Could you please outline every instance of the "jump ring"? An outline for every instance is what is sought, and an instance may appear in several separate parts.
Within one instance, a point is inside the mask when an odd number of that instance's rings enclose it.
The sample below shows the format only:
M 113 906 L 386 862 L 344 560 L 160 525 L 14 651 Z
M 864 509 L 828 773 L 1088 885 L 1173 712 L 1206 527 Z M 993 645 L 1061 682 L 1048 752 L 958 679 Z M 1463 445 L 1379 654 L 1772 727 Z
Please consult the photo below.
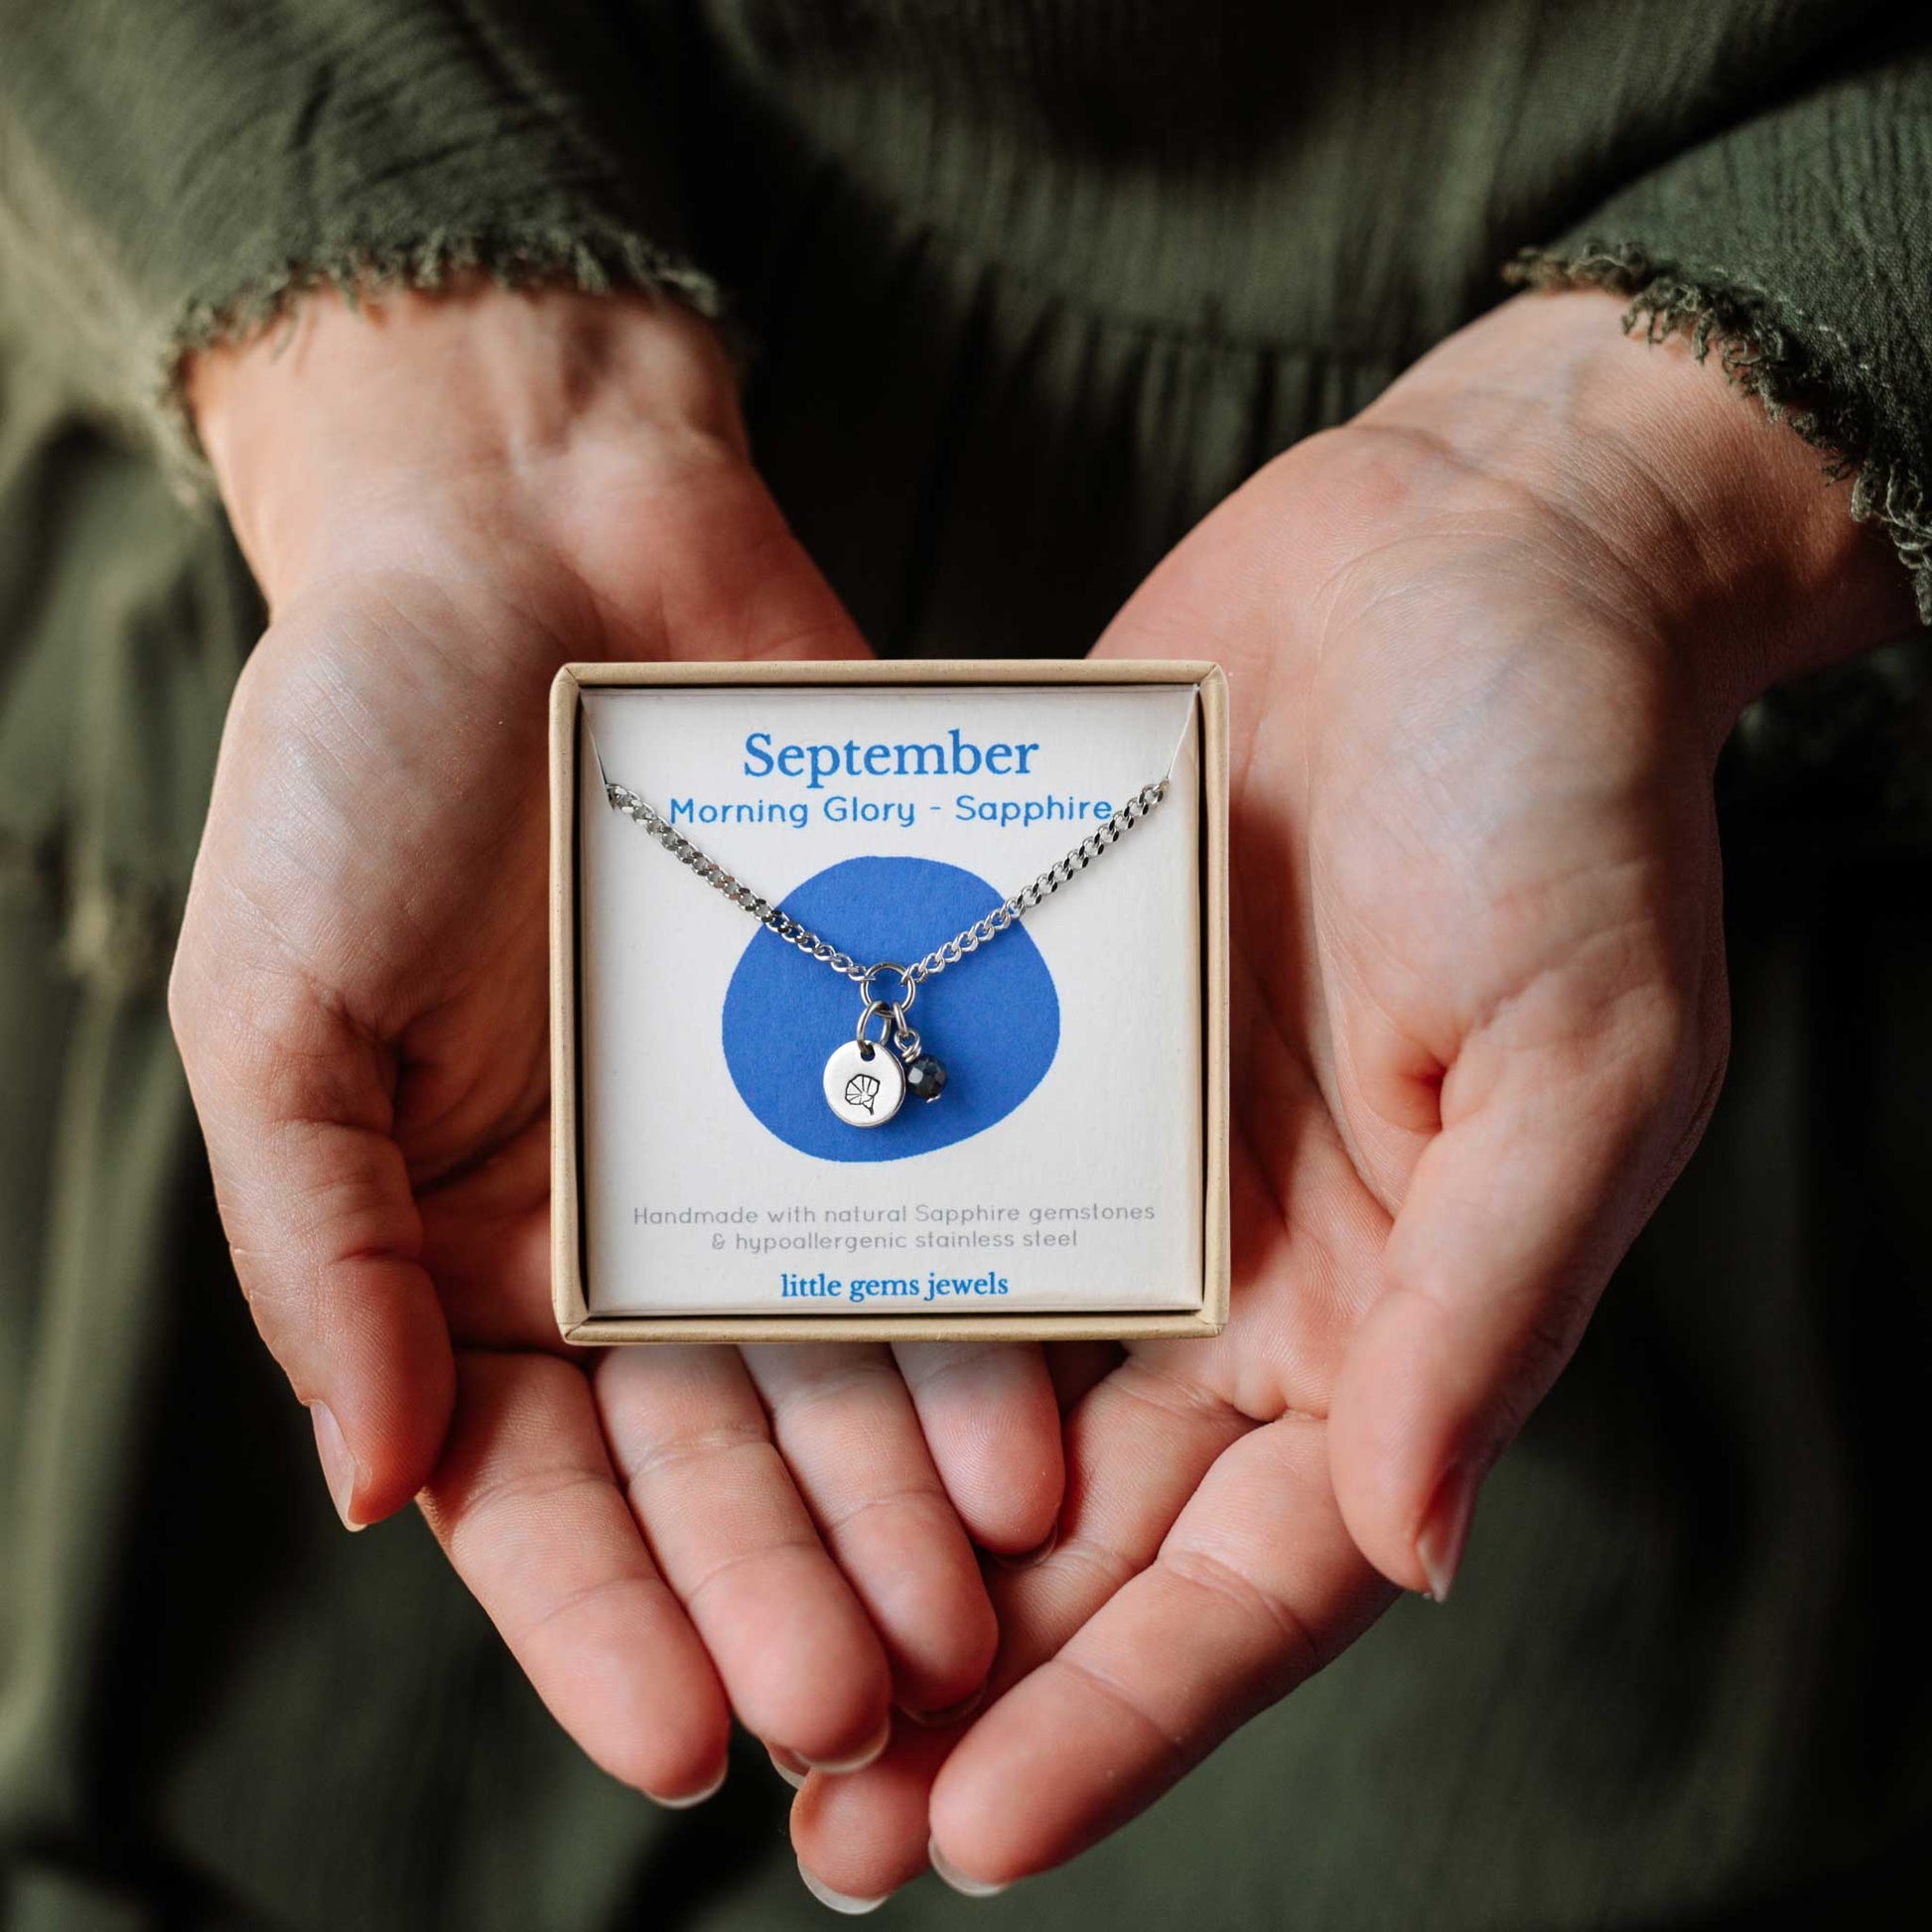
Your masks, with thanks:
M 895 1033 L 903 1031 L 903 1008 L 889 1001 L 868 1000 L 862 1011 L 856 1031 L 856 1038 L 860 1044 L 870 1046 L 885 1046 L 893 1037 Z M 887 1015 L 888 1023 L 877 1041 L 871 1039 L 866 1032 L 869 1021 L 876 1015 Z
M 889 971 L 897 974 L 901 981 L 902 995 L 897 1001 L 885 1003 L 902 1009 L 909 1009 L 916 997 L 917 982 L 903 965 L 893 961 L 881 961 L 870 967 L 859 982 L 863 998 L 870 1004 L 876 1004 L 872 990 L 872 981 L 878 974 Z

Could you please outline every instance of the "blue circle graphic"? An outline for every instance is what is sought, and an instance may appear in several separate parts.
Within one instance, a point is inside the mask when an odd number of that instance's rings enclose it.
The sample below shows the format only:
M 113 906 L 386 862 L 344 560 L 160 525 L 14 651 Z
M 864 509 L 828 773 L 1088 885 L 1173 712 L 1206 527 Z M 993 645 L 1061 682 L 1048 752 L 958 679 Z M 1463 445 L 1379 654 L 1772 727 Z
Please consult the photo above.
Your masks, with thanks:
M 854 1128 L 836 1118 L 821 1091 L 824 1063 L 836 1046 L 852 1038 L 859 1013 L 859 989 L 764 928 L 756 933 L 733 973 L 723 1008 L 723 1046 L 732 1079 L 751 1112 L 777 1138 L 806 1155 L 841 1162 L 885 1162 L 931 1152 L 977 1135 L 1014 1111 L 1036 1087 L 1053 1061 L 1059 1038 L 1058 1001 L 1050 973 L 1031 937 L 1016 924 L 962 964 L 922 983 L 907 1020 L 946 1070 L 945 1091 L 931 1103 L 908 1096 L 897 1116 L 877 1128 Z M 783 897 L 784 909 L 865 964 L 888 959 L 908 963 L 999 906 L 1002 894 L 968 870 L 915 858 L 866 857 L 836 863 Z M 897 986 L 890 974 L 877 983 L 882 995 Z

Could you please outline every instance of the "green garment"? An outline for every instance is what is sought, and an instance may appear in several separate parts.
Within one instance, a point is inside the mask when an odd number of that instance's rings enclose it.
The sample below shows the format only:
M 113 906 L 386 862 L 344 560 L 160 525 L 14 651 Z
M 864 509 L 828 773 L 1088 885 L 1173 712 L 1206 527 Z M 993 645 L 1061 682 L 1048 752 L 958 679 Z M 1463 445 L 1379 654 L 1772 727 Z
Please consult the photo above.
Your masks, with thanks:
M 783 1790 L 751 1746 L 711 1806 L 672 1818 L 602 1778 L 556 1730 L 412 1516 L 350 1541 L 334 1525 L 301 1415 L 254 1339 L 229 1271 L 160 994 L 228 691 L 262 615 L 172 400 L 181 350 L 262 318 L 325 274 L 424 281 L 480 261 L 510 279 L 665 285 L 729 316 L 750 353 L 749 406 L 760 467 L 877 647 L 895 653 L 1076 655 L 1163 551 L 1270 454 L 1354 412 L 1424 349 L 1504 294 L 1503 270 L 1624 288 L 1659 325 L 1713 332 L 1733 374 L 1846 462 L 1932 605 L 1923 497 L 1932 457 L 1932 30 L 1883 5 L 1495 0 L 1312 10 L 1246 0 L 702 0 L 666 7 L 432 0 L 0 1 L 0 1925 L 23 1928 L 753 1928 L 820 1924 L 782 1842 Z M 1622 1271 L 1575 1367 L 1490 1485 L 1454 1604 L 1402 1603 L 1350 1654 L 1072 1870 L 973 1904 L 923 1881 L 890 1909 L 904 1924 L 1482 1929 L 1810 1923 L 1830 1898 L 1875 1926 L 1923 1919 L 1932 1900 L 1932 1674 L 1896 1574 L 1917 1551 L 1932 1240 L 1932 672 L 1915 642 L 1784 695 L 1747 719 L 1725 772 L 1736 1043 L 1728 1089 L 1703 1150 Z

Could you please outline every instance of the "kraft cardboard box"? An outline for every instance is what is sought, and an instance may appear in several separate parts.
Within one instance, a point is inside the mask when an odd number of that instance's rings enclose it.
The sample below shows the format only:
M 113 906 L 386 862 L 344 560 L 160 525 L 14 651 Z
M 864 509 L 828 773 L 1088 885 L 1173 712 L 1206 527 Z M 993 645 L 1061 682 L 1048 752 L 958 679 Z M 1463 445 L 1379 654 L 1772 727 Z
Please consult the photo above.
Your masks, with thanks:
M 1211 663 L 998 662 L 566 666 L 552 689 L 553 1288 L 560 1328 L 574 1342 L 1207 1334 L 1219 1331 L 1227 1311 L 1227 800 L 1225 681 Z M 1166 778 L 1162 800 L 1022 916 L 908 986 L 904 974 L 1097 832 L 1143 785 Z M 853 971 L 892 961 L 867 987 L 782 937 L 698 871 L 705 864 L 850 957 Z M 945 1068 L 936 1099 L 911 1091 L 875 1123 L 914 1058 Z M 609 799 L 608 784 L 640 803 L 677 851 Z

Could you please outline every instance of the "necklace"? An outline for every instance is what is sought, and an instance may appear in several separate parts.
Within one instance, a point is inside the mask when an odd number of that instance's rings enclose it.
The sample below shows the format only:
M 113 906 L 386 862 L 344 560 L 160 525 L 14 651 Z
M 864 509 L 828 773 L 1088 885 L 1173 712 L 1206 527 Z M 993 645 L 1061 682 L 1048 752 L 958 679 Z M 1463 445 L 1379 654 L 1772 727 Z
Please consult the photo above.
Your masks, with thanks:
M 656 843 L 780 938 L 858 985 L 862 1006 L 854 1037 L 838 1045 L 826 1063 L 822 1083 L 827 1104 L 839 1119 L 856 1128 L 880 1127 L 897 1115 L 909 1094 L 927 1102 L 937 1099 L 947 1083 L 944 1066 L 924 1050 L 920 1035 L 906 1021 L 920 985 L 990 942 L 1079 874 L 1163 800 L 1171 782 L 1165 776 L 1147 784 L 1089 836 L 999 906 L 908 966 L 890 960 L 864 966 L 740 882 L 679 833 L 644 798 L 607 779 L 604 787 L 611 807 L 631 817 Z M 882 998 L 874 983 L 888 975 L 897 976 L 897 994 Z M 874 1020 L 882 1022 L 877 1040 L 868 1034 Z

